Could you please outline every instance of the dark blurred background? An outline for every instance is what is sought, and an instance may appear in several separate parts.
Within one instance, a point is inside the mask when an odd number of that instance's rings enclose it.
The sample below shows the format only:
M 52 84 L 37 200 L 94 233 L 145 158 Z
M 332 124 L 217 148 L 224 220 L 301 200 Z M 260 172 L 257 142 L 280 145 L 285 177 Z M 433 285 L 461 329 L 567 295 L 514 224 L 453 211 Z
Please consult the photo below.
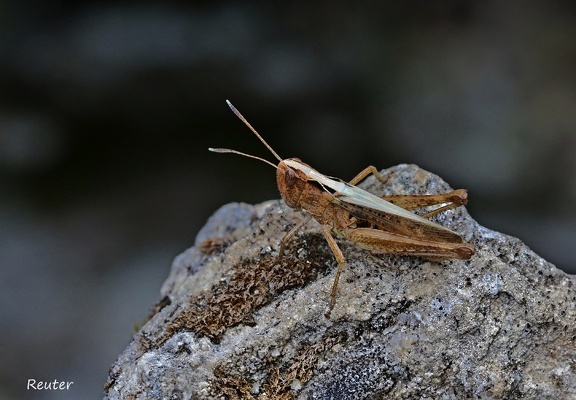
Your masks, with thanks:
M 486 227 L 519 237 L 535 251 L 565 271 L 574 273 L 576 177 L 576 3 L 571 1 L 502 1 L 292 2 L 280 5 L 263 2 L 73 2 L 1 0 L 0 5 L 0 357 L 0 399 L 57 399 L 100 398 L 108 370 L 154 302 L 173 258 L 192 244 L 198 230 L 215 209 L 231 201 L 255 203 L 278 197 L 272 168 L 253 160 L 207 152 L 207 147 L 228 147 L 273 159 L 270 154 L 230 111 L 224 101 L 229 98 L 283 157 L 299 157 L 326 174 L 349 179 L 370 163 L 382 169 L 399 163 L 414 163 L 443 177 L 454 187 L 469 189 L 471 215 Z M 25 392 L 28 379 L 75 381 L 69 392 Z

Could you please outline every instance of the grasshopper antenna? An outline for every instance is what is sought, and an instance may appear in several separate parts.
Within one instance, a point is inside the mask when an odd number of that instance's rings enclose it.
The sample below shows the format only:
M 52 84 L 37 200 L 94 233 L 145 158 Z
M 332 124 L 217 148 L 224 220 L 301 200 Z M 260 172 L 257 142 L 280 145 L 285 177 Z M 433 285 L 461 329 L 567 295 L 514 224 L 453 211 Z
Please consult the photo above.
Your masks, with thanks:
M 271 152 L 279 161 L 282 161 L 282 159 L 272 148 L 260 135 L 243 116 L 232 104 L 229 100 L 226 100 L 226 102 L 230 108 L 239 119 L 250 129 Z M 252 158 L 256 158 L 258 157 L 254 157 Z
M 278 168 L 276 165 L 269 161 L 263 158 L 244 153 L 239 151 L 230 149 L 222 148 L 209 148 L 208 150 L 212 152 L 219 153 L 229 153 L 241 155 L 250 158 L 256 159 L 264 162 L 270 165 L 276 169 Z

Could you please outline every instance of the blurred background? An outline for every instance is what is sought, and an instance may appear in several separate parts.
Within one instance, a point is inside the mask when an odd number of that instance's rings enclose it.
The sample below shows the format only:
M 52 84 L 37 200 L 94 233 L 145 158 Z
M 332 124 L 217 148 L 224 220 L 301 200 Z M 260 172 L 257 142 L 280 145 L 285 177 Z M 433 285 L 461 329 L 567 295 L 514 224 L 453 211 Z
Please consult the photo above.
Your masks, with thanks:
M 567 272 L 574 273 L 576 178 L 576 3 L 569 1 L 504 1 L 290 2 L 285 4 L 253 1 L 165 2 L 28 1 L 0 0 L 0 361 L 0 399 L 100 399 L 108 370 L 156 300 L 173 258 L 192 244 L 199 229 L 214 210 L 231 201 L 257 203 L 278 197 L 273 170 L 264 164 L 235 156 L 209 153 L 207 147 L 228 147 L 273 159 L 270 154 L 230 111 L 224 101 L 229 98 L 282 157 L 300 157 L 325 174 L 349 179 L 370 163 L 380 168 L 412 162 L 443 177 L 452 187 L 469 189 L 471 215 L 486 227 L 519 237 L 540 255 Z M 26 392 L 26 379 L 74 381 L 71 391 Z

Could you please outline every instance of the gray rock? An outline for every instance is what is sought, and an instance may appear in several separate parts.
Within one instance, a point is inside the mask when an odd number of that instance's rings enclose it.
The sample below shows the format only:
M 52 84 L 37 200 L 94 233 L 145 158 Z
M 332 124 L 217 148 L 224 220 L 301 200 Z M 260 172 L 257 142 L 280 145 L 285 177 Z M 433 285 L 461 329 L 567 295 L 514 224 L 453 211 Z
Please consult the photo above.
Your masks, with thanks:
M 478 253 L 469 260 L 429 261 L 421 258 L 383 255 L 359 249 L 345 239 L 338 241 L 348 261 L 339 285 L 337 302 L 330 320 L 324 317 L 337 264 L 315 221 L 310 221 L 290 243 L 282 260 L 277 258 L 278 244 L 289 228 L 304 218 L 302 213 L 290 210 L 281 201 L 269 201 L 258 205 L 230 204 L 220 208 L 201 231 L 194 246 L 175 259 L 171 274 L 161 289 L 162 300 L 111 369 L 104 399 L 215 399 L 220 398 L 297 399 L 468 399 L 576 399 L 576 280 L 542 259 L 518 239 L 484 228 L 471 219 L 463 207 L 440 214 L 434 218 L 439 223 L 460 233 L 466 241 L 475 244 Z M 382 172 L 392 175 L 385 188 L 369 178 L 362 186 L 377 194 L 443 192 L 451 189 L 441 179 L 412 165 L 401 165 Z

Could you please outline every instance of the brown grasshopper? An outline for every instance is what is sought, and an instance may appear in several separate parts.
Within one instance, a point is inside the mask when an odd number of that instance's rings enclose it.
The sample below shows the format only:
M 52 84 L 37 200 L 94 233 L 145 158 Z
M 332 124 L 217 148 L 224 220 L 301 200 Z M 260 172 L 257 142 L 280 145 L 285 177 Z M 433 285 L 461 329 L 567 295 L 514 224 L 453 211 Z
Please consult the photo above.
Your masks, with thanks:
M 348 183 L 325 176 L 296 158 L 282 159 L 267 143 L 228 100 L 228 105 L 238 118 L 242 120 L 279 161 L 277 166 L 265 159 L 230 149 L 212 148 L 208 150 L 219 153 L 234 153 L 263 161 L 277 169 L 276 177 L 278 188 L 283 199 L 288 206 L 296 210 L 304 210 L 309 216 L 287 233 L 280 243 L 279 257 L 281 257 L 287 242 L 312 218 L 320 223 L 325 237 L 338 263 L 338 268 L 331 291 L 329 306 L 325 315 L 328 319 L 336 301 L 338 282 L 345 263 L 345 258 L 332 234 L 346 238 L 361 248 L 391 254 L 421 256 L 433 259 L 468 259 L 475 254 L 474 246 L 464 242 L 460 235 L 440 225 L 425 219 L 441 212 L 467 204 L 467 192 L 463 188 L 448 193 L 432 195 L 400 195 L 379 197 L 355 186 L 369 175 L 374 175 L 381 183 L 387 183 L 374 166 L 368 166 Z M 440 204 L 444 204 L 421 217 L 409 211 Z

